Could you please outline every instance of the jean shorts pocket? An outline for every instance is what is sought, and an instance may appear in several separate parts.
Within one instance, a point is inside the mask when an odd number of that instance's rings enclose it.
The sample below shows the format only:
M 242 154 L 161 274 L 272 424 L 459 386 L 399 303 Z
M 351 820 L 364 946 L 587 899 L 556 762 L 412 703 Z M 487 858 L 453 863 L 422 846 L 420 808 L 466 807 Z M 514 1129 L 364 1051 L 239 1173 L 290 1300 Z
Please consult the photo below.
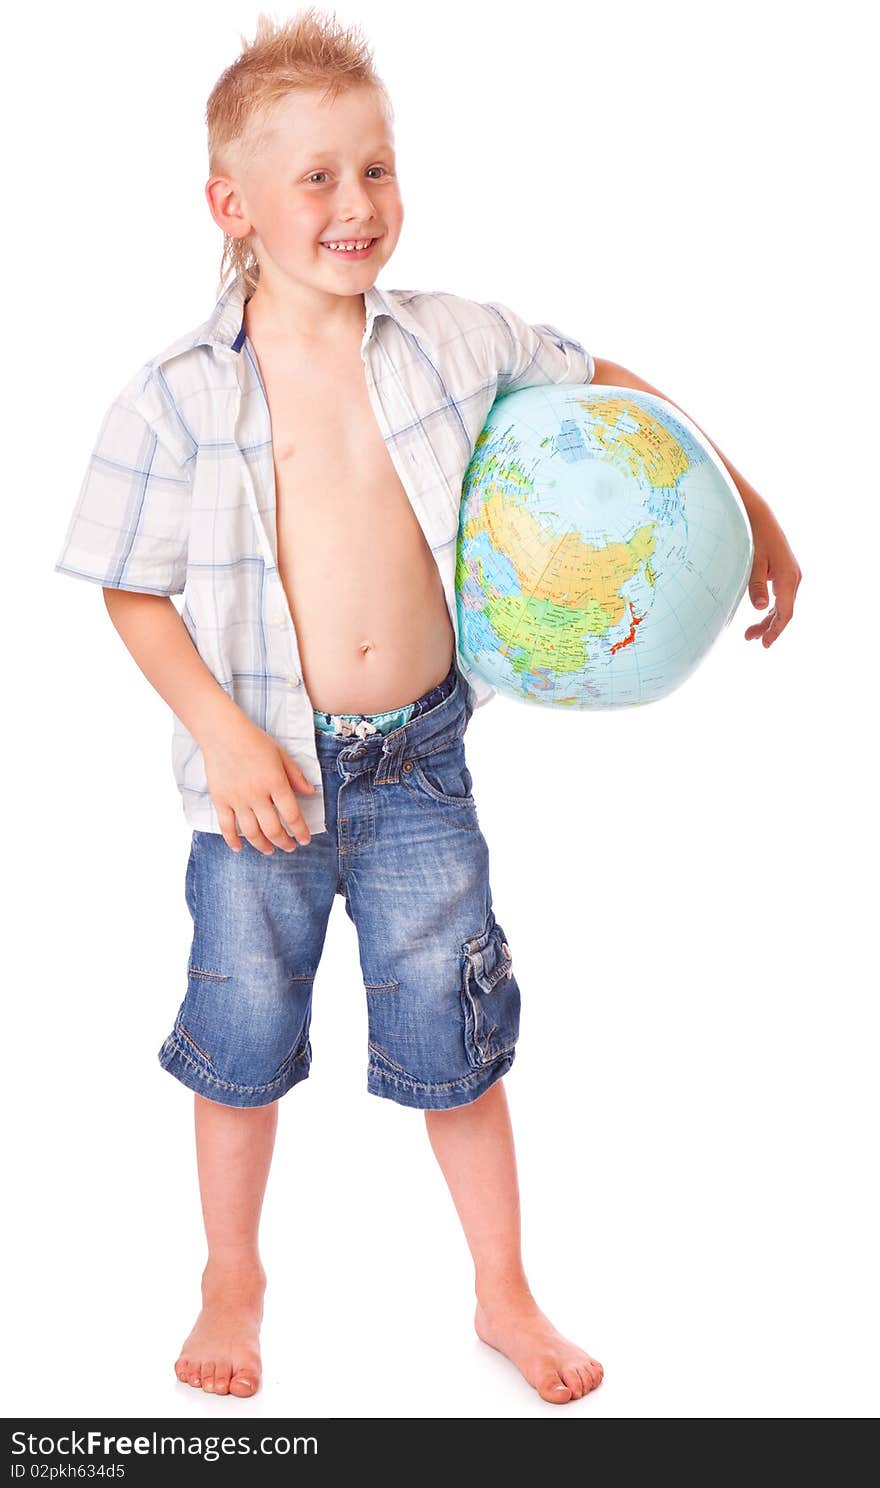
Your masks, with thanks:
M 503 928 L 491 914 L 481 934 L 463 945 L 462 1003 L 465 1020 L 465 1041 L 470 1062 L 477 1069 L 509 1053 L 517 1042 L 520 1019 L 520 990 L 513 971 L 512 956 Z
M 459 738 L 449 745 L 429 754 L 404 760 L 403 768 L 404 776 L 408 775 L 423 792 L 437 802 L 462 807 L 470 807 L 474 805 L 472 776 L 467 765 L 463 738 Z

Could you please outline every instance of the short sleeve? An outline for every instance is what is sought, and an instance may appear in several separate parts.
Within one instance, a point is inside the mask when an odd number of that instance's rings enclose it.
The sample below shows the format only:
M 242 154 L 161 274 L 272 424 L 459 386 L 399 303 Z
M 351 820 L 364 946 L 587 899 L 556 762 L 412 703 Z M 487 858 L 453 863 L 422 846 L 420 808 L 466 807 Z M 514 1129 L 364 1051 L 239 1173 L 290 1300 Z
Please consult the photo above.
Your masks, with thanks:
M 187 469 L 158 436 L 153 426 L 134 405 L 131 384 L 116 397 L 104 417 L 54 571 L 95 582 L 104 587 L 163 595 L 183 593 L 186 581 L 192 486 Z
M 505 304 L 490 302 L 484 306 L 491 316 L 491 352 L 498 377 L 498 395 L 531 386 L 552 383 L 587 383 L 592 381 L 595 370 L 594 359 L 579 341 L 567 336 L 556 327 L 545 323 L 529 324 Z

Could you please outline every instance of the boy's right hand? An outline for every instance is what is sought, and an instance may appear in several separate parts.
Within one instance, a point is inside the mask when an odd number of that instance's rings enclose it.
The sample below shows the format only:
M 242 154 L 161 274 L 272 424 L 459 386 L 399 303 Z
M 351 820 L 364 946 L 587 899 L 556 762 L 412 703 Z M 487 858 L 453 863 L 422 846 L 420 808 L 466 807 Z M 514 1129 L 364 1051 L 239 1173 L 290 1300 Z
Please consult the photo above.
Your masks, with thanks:
M 293 789 L 313 794 L 315 788 L 295 762 L 277 742 L 250 720 L 243 717 L 224 729 L 223 733 L 202 744 L 208 787 L 224 839 L 232 850 L 239 852 L 242 846 L 238 831 L 262 853 L 272 855 L 274 844 L 288 851 L 294 851 L 298 842 L 305 846 L 312 840 Z M 290 827 L 293 837 L 286 831 L 284 822 Z

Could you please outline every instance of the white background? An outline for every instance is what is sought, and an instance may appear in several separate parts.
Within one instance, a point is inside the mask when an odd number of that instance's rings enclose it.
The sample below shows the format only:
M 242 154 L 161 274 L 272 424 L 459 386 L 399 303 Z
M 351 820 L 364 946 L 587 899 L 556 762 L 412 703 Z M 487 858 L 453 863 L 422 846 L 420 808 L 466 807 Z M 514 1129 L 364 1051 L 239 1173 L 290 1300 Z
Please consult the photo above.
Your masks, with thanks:
M 576 1404 L 548 1405 L 473 1330 L 472 1264 L 420 1114 L 366 1094 L 366 1012 L 353 926 L 337 902 L 315 989 L 312 1079 L 285 1096 L 262 1228 L 267 1290 L 263 1389 L 250 1400 L 212 1398 L 177 1382 L 172 1365 L 197 1313 L 204 1241 L 196 1180 L 191 1097 L 156 1061 L 183 994 L 191 924 L 182 894 L 189 839 L 170 768 L 171 715 L 133 663 L 106 616 L 100 588 L 52 572 L 103 412 L 132 371 L 214 307 L 222 239 L 206 208 L 205 99 L 256 23 L 257 7 L 241 3 L 84 4 L 26 12 L 17 25 L 3 102 L 7 147 L 5 244 L 6 492 L 6 834 L 3 1097 L 6 1139 L 4 1415 L 187 1415 L 230 1423 L 264 1415 L 507 1416 L 865 1416 L 877 1413 L 877 814 L 870 711 L 876 690 L 877 320 L 869 224 L 877 118 L 869 116 L 867 5 L 543 2 L 522 12 L 500 3 L 447 3 L 433 17 L 391 0 L 337 9 L 364 28 L 393 97 L 406 226 L 380 284 L 497 299 L 582 339 L 595 354 L 625 364 L 680 404 L 770 502 L 804 571 L 794 621 L 769 651 L 742 635 L 758 614 L 747 599 L 701 669 L 666 701 L 630 712 L 556 715 L 500 696 L 473 718 L 467 741 L 498 915 L 514 951 L 523 1000 L 520 1052 L 507 1080 L 519 1156 L 526 1268 L 537 1299 L 560 1329 L 605 1363 L 603 1387 Z

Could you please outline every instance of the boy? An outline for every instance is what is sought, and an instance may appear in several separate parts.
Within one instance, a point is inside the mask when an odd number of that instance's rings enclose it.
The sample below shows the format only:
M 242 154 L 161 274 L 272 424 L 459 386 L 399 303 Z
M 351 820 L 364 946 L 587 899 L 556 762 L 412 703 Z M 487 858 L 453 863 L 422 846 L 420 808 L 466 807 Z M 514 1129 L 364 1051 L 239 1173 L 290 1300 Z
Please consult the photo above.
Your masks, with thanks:
M 194 1092 L 199 1175 L 208 1247 L 200 1313 L 174 1365 L 180 1381 L 215 1393 L 252 1396 L 260 1383 L 259 1329 L 265 1283 L 257 1232 L 282 1095 L 309 1074 L 311 989 L 336 892 L 356 925 L 369 1012 L 368 1091 L 424 1112 L 429 1138 L 449 1186 L 474 1260 L 477 1335 L 510 1358 L 545 1401 L 577 1400 L 602 1381 L 602 1364 L 554 1328 L 533 1297 L 521 1261 L 515 1153 L 502 1077 L 513 1063 L 521 1002 L 507 937 L 493 910 L 486 845 L 477 820 L 462 740 L 472 713 L 494 690 L 459 667 L 453 573 L 461 480 L 496 393 L 537 382 L 608 382 L 658 391 L 547 326 L 528 326 L 507 308 L 439 294 L 379 291 L 374 281 L 396 246 L 403 221 L 387 96 L 360 42 L 309 11 L 280 27 L 261 16 L 255 41 L 217 83 L 207 107 L 211 168 L 205 194 L 237 273 L 208 321 L 139 370 L 109 410 L 56 568 L 101 583 L 111 618 L 135 660 L 174 712 L 174 767 L 192 837 L 185 891 L 194 926 L 186 995 L 159 1056 L 163 1067 Z M 735 472 L 757 539 L 751 598 L 761 604 L 772 575 L 777 609 L 750 632 L 770 643 L 787 622 L 800 573 L 766 505 Z M 186 591 L 181 614 L 168 596 Z

